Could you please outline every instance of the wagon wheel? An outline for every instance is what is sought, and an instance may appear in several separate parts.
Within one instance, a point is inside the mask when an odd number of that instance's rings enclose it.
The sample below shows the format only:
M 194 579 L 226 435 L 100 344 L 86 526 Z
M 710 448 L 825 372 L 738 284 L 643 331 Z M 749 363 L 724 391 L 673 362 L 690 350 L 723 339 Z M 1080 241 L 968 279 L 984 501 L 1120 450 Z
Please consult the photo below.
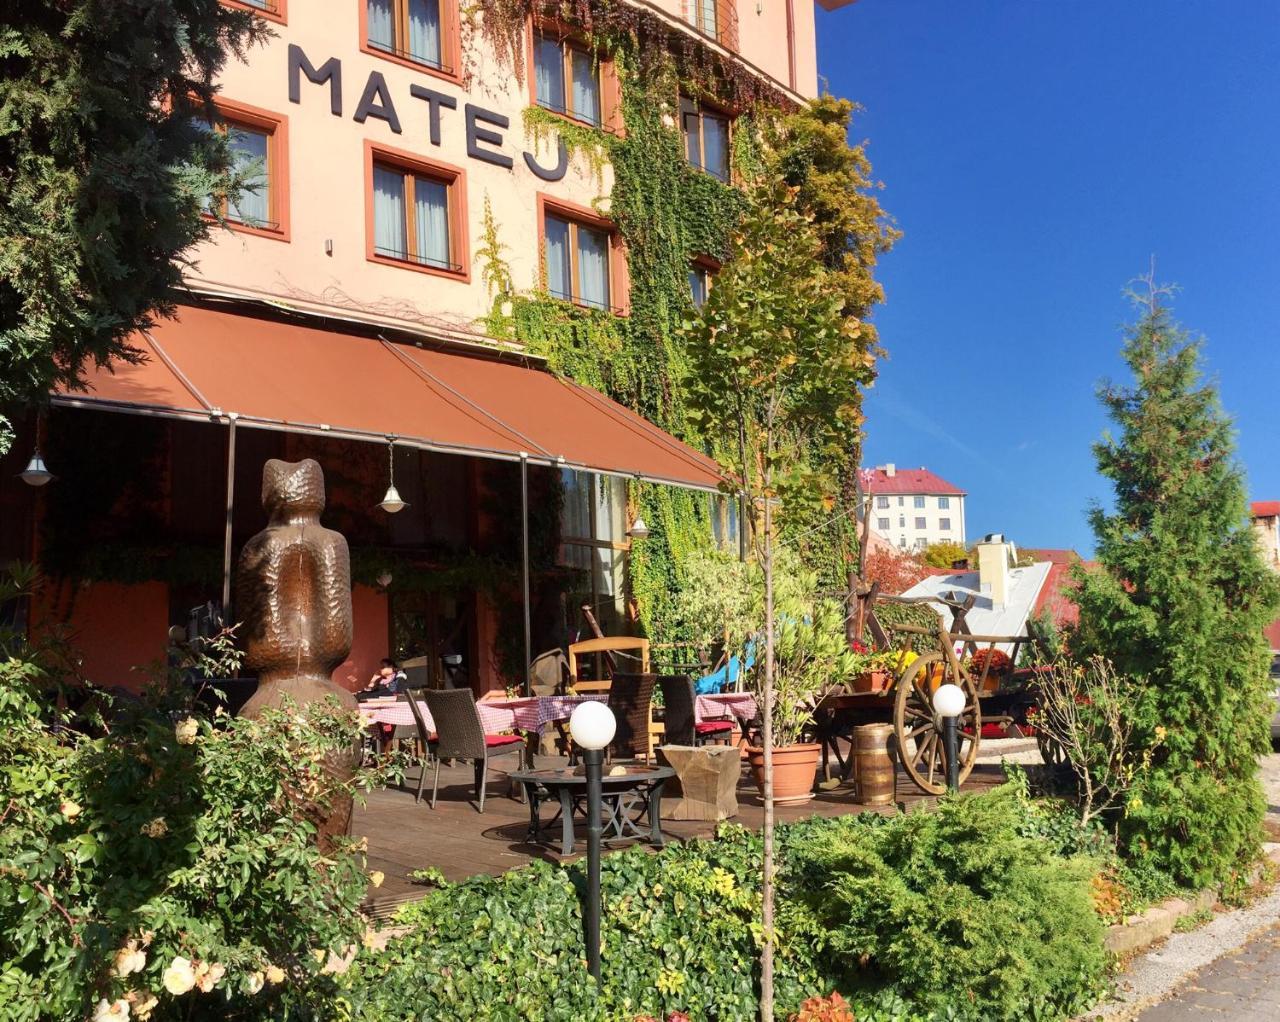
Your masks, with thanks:
M 902 763 L 915 784 L 927 793 L 942 794 L 947 790 L 944 739 L 933 712 L 931 700 L 933 689 L 927 680 L 935 667 L 941 665 L 944 673 L 942 683 L 958 684 L 966 694 L 966 705 L 957 722 L 961 784 L 969 776 L 975 761 L 981 734 L 981 714 L 976 690 L 970 678 L 962 673 L 958 679 L 949 662 L 938 652 L 929 652 L 915 660 L 896 684 L 894 726 Z
M 1060 767 L 1067 763 L 1068 759 L 1066 750 L 1060 742 L 1050 735 L 1041 727 L 1036 727 L 1036 737 L 1038 749 L 1045 765 L 1054 768 Z

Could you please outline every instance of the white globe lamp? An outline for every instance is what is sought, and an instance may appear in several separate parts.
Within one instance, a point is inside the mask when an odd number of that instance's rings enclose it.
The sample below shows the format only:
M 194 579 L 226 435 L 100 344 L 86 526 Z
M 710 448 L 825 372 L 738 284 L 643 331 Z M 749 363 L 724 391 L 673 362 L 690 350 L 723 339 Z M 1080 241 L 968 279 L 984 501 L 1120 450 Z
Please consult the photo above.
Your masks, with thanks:
M 963 713 L 967 701 L 964 692 L 959 686 L 952 684 L 944 684 L 938 688 L 932 699 L 933 707 L 938 716 L 944 718 L 955 718 Z
M 605 703 L 593 700 L 582 703 L 575 708 L 570 718 L 569 727 L 573 742 L 583 750 L 601 750 L 608 746 L 616 732 L 616 720 L 614 714 Z

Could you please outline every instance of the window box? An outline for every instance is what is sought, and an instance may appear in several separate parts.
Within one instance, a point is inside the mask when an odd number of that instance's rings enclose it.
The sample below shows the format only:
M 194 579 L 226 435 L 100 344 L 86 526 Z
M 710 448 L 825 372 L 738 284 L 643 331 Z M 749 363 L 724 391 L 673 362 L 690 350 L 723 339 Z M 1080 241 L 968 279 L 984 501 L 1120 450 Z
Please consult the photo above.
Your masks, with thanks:
M 365 148 L 366 178 L 366 255 L 370 261 L 469 282 L 470 270 L 465 175 L 460 168 L 366 141 Z
M 457 83 L 460 79 L 460 49 L 458 0 L 358 0 L 360 15 L 360 44 L 363 52 Z
M 625 258 L 619 235 L 613 224 L 590 209 L 540 194 L 538 198 L 540 260 L 547 291 L 554 297 L 585 307 L 625 314 L 627 307 Z
M 234 198 L 222 199 L 219 212 L 229 227 L 236 231 L 283 241 L 289 241 L 288 121 L 287 116 L 219 97 L 214 102 L 216 121 L 197 121 L 203 126 L 228 136 L 235 166 L 243 172 L 256 165 L 261 169 L 251 179 L 251 185 Z

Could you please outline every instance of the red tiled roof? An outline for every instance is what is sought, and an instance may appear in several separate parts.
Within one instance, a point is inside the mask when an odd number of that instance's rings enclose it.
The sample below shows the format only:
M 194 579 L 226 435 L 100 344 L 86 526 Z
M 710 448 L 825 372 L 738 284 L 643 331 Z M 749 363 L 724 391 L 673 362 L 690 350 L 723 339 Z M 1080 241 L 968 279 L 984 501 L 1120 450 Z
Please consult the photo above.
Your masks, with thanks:
M 1069 595 L 1073 585 L 1070 574 L 1071 562 L 1053 561 L 1039 593 L 1032 613 L 1037 615 L 1047 609 L 1058 626 L 1077 624 L 1079 616 L 1078 607 Z
M 925 468 L 913 469 L 897 468 L 892 478 L 881 468 L 862 470 L 862 485 L 867 492 L 878 495 L 900 494 L 905 495 L 927 494 L 964 496 L 965 492 L 944 480 Z
M 1273 517 L 1280 516 L 1280 500 L 1271 500 L 1269 501 L 1257 501 L 1252 503 L 1251 508 L 1251 514 L 1254 518 Z
M 1264 631 L 1272 650 L 1280 650 L 1280 618 L 1270 624 Z

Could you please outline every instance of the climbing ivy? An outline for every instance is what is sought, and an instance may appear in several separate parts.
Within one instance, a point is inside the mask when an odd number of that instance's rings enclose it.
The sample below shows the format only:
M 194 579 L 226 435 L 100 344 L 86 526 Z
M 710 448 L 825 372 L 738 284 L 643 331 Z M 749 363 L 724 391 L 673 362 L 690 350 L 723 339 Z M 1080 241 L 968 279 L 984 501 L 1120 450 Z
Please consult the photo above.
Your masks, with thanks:
M 767 172 L 785 173 L 789 185 L 814 196 L 807 204 L 836 234 L 845 224 L 834 221 L 845 205 L 839 198 L 867 185 L 869 167 L 859 148 L 848 169 L 838 163 L 833 141 L 838 116 L 848 117 L 851 106 L 819 107 L 820 123 L 789 126 L 788 118 L 802 116 L 789 96 L 771 83 L 641 8 L 614 0 L 563 0 L 544 4 L 526 0 L 476 0 L 471 9 L 471 31 L 481 34 L 517 77 L 524 76 L 525 23 L 531 15 L 573 25 L 587 38 L 599 58 L 611 60 L 619 81 L 624 131 L 618 134 L 576 123 L 535 106 L 523 112 L 525 136 L 545 148 L 559 141 L 603 183 L 606 162 L 614 175 L 607 213 L 616 225 L 627 252 L 629 307 L 625 315 L 583 308 L 548 295 L 543 279 L 532 292 L 518 294 L 491 285 L 494 307 L 484 323 L 494 336 L 520 340 L 556 372 L 603 391 L 669 432 L 714 455 L 714 439 L 701 434 L 689 421 L 683 391 L 688 366 L 678 327 L 692 313 L 688 271 L 695 258 L 726 262 L 749 201 L 743 192 L 689 165 L 679 124 L 679 95 L 709 96 L 737 110 L 730 158 L 736 180 L 757 180 Z M 685 640 L 677 601 L 685 558 L 712 542 L 707 495 L 671 487 L 635 484 L 631 493 L 632 510 L 648 522 L 651 535 L 632 549 L 628 582 L 646 632 L 659 643 Z M 828 583 L 841 577 L 851 547 L 846 533 L 820 535 L 812 546 Z M 877 220 L 878 205 L 859 205 L 860 223 L 878 236 L 857 246 L 860 267 L 867 269 L 893 239 Z M 502 250 L 490 221 L 479 255 Z M 850 311 L 860 317 L 880 296 L 868 290 Z M 808 520 L 796 526 L 809 532 Z

